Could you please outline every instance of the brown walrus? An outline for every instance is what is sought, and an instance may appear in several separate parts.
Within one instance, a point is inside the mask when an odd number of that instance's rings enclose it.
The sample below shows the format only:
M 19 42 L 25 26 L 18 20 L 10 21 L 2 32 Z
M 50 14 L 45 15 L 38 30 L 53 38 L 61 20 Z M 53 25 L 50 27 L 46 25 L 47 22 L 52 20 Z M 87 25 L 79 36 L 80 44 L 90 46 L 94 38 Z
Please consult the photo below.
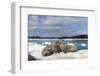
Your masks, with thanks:
M 52 45 L 49 45 L 42 50 L 42 55 L 45 56 L 49 56 L 53 54 L 53 52 L 51 46 Z
M 55 53 L 60 53 L 61 51 L 61 49 L 60 49 L 58 41 L 54 41 L 56 42 L 52 42 L 51 45 L 49 45 L 42 50 L 42 55 L 45 56 L 49 56 Z
M 52 48 L 51 46 L 53 53 L 60 53 L 61 51 L 59 44 L 59 41 L 56 41 L 52 43 L 51 44 Z
M 76 52 L 78 50 L 76 46 L 66 44 L 65 42 L 64 44 L 64 40 L 60 40 L 53 42 L 42 50 L 42 55 L 45 56 L 49 56 L 55 53 L 56 53 L 65 52 L 63 53 L 72 52 Z

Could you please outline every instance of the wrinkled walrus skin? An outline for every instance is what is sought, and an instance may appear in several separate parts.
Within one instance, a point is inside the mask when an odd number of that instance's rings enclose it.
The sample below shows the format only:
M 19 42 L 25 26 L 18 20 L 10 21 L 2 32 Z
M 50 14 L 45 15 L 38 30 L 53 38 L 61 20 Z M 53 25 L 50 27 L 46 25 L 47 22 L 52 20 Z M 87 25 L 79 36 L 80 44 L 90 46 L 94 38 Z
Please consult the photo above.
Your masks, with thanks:
M 49 56 L 53 54 L 53 52 L 51 46 L 52 45 L 49 45 L 43 49 L 42 54 L 44 56 Z
M 51 44 L 52 47 L 51 48 L 54 54 L 55 53 L 60 53 L 61 51 L 60 47 L 59 46 L 59 42 L 57 41 Z
M 49 56 L 55 53 L 65 52 L 64 53 L 70 52 L 74 52 L 78 51 L 77 47 L 76 46 L 68 45 L 64 43 L 64 40 L 60 41 L 62 40 L 53 42 L 42 50 L 42 55 L 45 56 Z
M 68 45 L 66 47 L 66 51 L 69 52 L 74 52 L 78 51 L 77 47 L 76 46 Z

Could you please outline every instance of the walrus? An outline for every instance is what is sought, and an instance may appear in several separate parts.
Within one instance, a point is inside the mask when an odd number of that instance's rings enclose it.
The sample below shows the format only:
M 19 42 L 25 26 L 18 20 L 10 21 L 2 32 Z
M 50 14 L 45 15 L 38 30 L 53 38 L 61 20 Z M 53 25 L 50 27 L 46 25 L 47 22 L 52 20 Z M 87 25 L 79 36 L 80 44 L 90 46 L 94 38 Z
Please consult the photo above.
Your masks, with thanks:
M 65 40 L 57 40 L 59 41 L 55 41 L 53 42 L 42 50 L 42 55 L 45 56 L 49 56 L 55 53 L 65 52 L 64 53 L 70 52 L 74 52 L 78 51 L 77 47 L 73 45 L 68 45 L 68 44 L 63 41 Z
M 76 46 L 70 45 L 66 45 L 67 52 L 74 52 L 78 51 L 78 48 Z
M 60 53 L 61 51 L 59 44 L 59 43 L 60 42 L 57 41 L 53 42 L 42 50 L 42 55 L 45 56 L 49 56 L 55 53 Z
M 62 43 L 58 46 L 60 46 L 61 51 L 65 53 L 70 52 L 74 52 L 78 51 L 77 47 L 72 45 L 64 44 Z
M 61 51 L 59 44 L 59 41 L 54 41 L 56 42 L 52 43 L 51 44 L 52 48 L 51 46 L 53 53 L 60 53 Z
M 66 45 L 62 43 L 59 45 L 62 52 L 67 53 L 68 49 L 67 45 Z
M 49 56 L 53 54 L 53 52 L 51 46 L 52 45 L 49 45 L 42 50 L 42 55 L 45 56 Z
M 61 51 L 65 53 L 70 52 L 74 52 L 78 51 L 78 48 L 76 46 L 72 45 L 70 45 L 63 40 L 59 40 L 59 44 Z

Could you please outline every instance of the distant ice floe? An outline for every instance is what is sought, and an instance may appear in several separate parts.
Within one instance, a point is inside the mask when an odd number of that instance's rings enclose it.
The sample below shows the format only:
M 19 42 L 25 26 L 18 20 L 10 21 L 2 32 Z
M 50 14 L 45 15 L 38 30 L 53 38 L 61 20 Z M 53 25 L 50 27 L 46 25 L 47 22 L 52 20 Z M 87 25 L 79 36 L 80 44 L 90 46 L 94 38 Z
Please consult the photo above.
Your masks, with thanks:
M 51 55 L 46 57 L 42 56 L 42 52 L 43 48 L 47 47 L 42 45 L 36 44 L 34 45 L 30 45 L 29 48 L 29 54 L 37 59 L 41 60 L 45 60 L 56 59 L 79 59 L 88 58 L 88 51 L 86 50 L 80 50 L 76 52 L 63 53 L 63 52 L 58 53 L 54 54 Z M 70 43 L 69 43 L 71 45 L 75 45 Z
M 67 43 L 67 45 L 70 45 L 75 46 L 75 44 L 71 43 Z
M 81 46 L 86 46 L 86 44 L 84 43 L 82 43 Z
M 29 46 L 33 45 L 37 45 L 39 44 L 34 42 L 34 43 L 29 42 L 29 44 L 28 42 Z
M 45 42 L 41 45 L 50 45 L 52 43 L 50 42 Z

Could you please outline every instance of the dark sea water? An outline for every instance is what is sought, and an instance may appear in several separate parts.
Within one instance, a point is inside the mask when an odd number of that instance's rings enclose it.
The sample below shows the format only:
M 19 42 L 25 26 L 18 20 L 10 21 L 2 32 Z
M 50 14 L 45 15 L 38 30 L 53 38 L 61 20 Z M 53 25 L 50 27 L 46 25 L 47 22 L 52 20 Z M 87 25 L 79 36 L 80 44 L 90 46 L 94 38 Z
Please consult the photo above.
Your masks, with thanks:
M 79 50 L 80 50 L 88 49 L 88 40 L 86 39 L 64 39 L 65 43 L 68 44 L 66 43 L 71 43 L 75 45 L 78 49 Z M 58 39 L 29 39 L 28 42 L 34 44 L 45 45 L 49 45 L 44 43 L 50 43 L 57 40 Z

